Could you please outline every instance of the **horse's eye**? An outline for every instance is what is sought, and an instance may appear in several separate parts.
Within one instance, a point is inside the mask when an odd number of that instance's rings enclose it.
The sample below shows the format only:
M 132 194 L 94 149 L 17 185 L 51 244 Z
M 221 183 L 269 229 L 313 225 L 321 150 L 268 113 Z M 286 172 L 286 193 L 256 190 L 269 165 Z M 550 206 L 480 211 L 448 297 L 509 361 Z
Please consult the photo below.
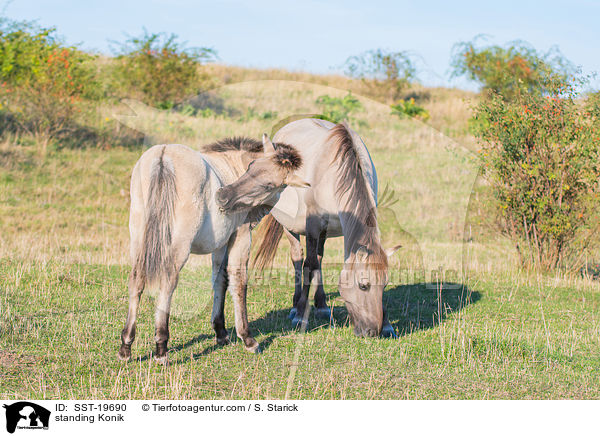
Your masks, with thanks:
M 370 284 L 368 283 L 359 283 L 359 289 L 363 291 L 365 291 L 369 290 L 370 286 Z
M 266 189 L 271 190 L 275 189 L 276 187 L 277 186 L 273 183 L 265 183 L 264 186 Z

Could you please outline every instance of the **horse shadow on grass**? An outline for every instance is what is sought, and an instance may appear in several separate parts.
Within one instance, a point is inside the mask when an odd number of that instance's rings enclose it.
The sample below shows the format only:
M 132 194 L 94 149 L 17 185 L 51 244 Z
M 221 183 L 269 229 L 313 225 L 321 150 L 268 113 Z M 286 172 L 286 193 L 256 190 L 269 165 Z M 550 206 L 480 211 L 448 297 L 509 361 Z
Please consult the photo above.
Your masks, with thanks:
M 475 303 L 481 299 L 480 293 L 469 289 L 466 285 L 449 282 L 440 283 L 421 283 L 396 286 L 384 292 L 383 298 L 384 306 L 387 311 L 389 320 L 398 336 L 402 337 L 418 331 L 427 330 L 435 327 L 444 321 L 449 315 L 460 311 L 469 305 Z M 295 331 L 288 317 L 291 307 L 270 311 L 263 316 L 250 322 L 249 326 L 254 335 L 267 336 L 261 341 L 260 346 L 263 352 L 268 349 L 275 338 L 283 336 Z M 326 294 L 333 314 L 330 320 L 319 319 L 310 314 L 306 335 L 318 330 L 334 327 L 342 327 L 350 325 L 346 308 L 342 305 L 332 305 L 333 301 L 339 299 L 339 293 L 331 292 Z M 182 344 L 173 346 L 171 351 L 178 351 L 189 348 L 202 341 L 215 336 L 203 334 Z M 199 352 L 183 358 L 183 362 L 210 354 L 223 346 L 214 344 Z M 234 328 L 230 332 L 231 344 L 239 345 Z M 374 338 L 374 340 L 387 340 L 382 338 Z
M 466 285 L 450 282 L 440 283 L 422 283 L 396 286 L 384 292 L 383 301 L 389 320 L 397 334 L 401 336 L 417 331 L 433 328 L 441 323 L 451 314 L 459 311 L 481 299 L 480 293 L 469 289 Z M 291 325 L 289 318 L 290 307 L 269 312 L 260 318 L 250 322 L 250 327 L 253 332 L 268 336 L 261 346 L 266 349 L 276 335 L 286 334 L 296 330 Z M 311 312 L 307 333 L 324 328 L 337 327 L 342 327 L 350 325 L 347 309 L 344 305 L 336 305 L 330 304 L 335 300 L 340 301 L 339 292 L 331 292 L 326 294 L 333 315 L 330 320 L 317 319 Z
M 462 284 L 450 282 L 434 283 L 430 282 L 397 286 L 385 292 L 383 298 L 384 306 L 387 310 L 390 322 L 399 336 L 404 336 L 414 332 L 434 328 L 443 322 L 447 317 L 453 313 L 459 312 L 468 306 L 477 302 L 481 299 L 481 294 Z
M 205 340 L 210 339 L 216 336 L 209 334 L 200 334 L 195 337 L 183 343 L 175 345 L 169 347 L 169 352 L 177 352 L 192 347 L 197 344 Z M 200 352 L 193 355 L 194 358 L 209 354 L 220 347 L 219 345 L 215 344 Z M 152 357 L 152 353 L 148 352 L 148 353 L 142 356 L 138 360 L 141 362 L 147 361 Z

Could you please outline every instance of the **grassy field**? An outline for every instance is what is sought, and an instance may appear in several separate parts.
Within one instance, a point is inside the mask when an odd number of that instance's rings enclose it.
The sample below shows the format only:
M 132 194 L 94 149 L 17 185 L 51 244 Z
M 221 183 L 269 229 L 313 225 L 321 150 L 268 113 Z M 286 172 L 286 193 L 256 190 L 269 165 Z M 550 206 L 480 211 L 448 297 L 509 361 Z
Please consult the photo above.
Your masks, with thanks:
M 43 157 L 34 143 L 7 137 L 0 149 L 0 398 L 204 398 L 227 399 L 266 398 L 330 399 L 551 398 L 598 398 L 600 394 L 600 291 L 598 282 L 581 277 L 537 275 L 519 271 L 511 244 L 480 225 L 482 212 L 476 188 L 482 186 L 473 155 L 476 145 L 467 132 L 468 100 L 477 96 L 450 90 L 420 90 L 429 96 L 422 103 L 432 114 L 428 124 L 392 116 L 388 106 L 360 97 L 365 110 L 352 115 L 351 123 L 365 140 L 377 168 L 381 187 L 389 186 L 398 202 L 380 208 L 380 224 L 385 244 L 403 243 L 403 248 L 391 261 L 391 281 L 384 296 L 398 340 L 357 338 L 353 334 L 335 286 L 342 250 L 341 238 L 326 242 L 326 291 L 334 313 L 334 322 L 323 324 L 312 318 L 305 334 L 291 330 L 288 320 L 292 290 L 286 243 L 282 243 L 275 265 L 274 277 L 253 277 L 249 287 L 248 307 L 251 327 L 265 352 L 250 356 L 237 341 L 228 347 L 216 347 L 209 321 L 211 302 L 209 257 L 195 257 L 185 266 L 172 307 L 170 367 L 157 366 L 149 356 L 153 346 L 153 296 L 144 293 L 131 362 L 117 362 L 116 355 L 127 306 L 128 201 L 129 174 L 143 147 L 100 149 L 53 148 Z M 223 114 L 205 118 L 157 112 L 136 104 L 105 108 L 107 118 L 114 117 L 146 134 L 146 144 L 177 142 L 195 147 L 226 135 L 259 135 L 290 115 L 319 113 L 315 101 L 320 95 L 343 96 L 347 91 L 273 73 L 272 79 L 229 84 L 201 97 Z M 330 78 L 319 83 L 344 88 L 345 82 Z M 227 300 L 227 326 L 232 329 L 233 313 Z M 239 81 L 237 70 L 231 70 L 229 81 Z M 432 271 L 441 271 L 440 283 Z

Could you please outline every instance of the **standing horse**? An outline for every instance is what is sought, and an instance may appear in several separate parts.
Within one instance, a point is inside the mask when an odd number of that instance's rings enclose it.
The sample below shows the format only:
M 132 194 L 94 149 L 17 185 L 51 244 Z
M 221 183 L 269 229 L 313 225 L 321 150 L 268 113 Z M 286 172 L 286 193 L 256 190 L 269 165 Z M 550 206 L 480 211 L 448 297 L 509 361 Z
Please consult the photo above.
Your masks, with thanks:
M 377 178 L 376 171 L 367 149 L 360 137 L 345 124 L 338 124 L 316 119 L 304 119 L 288 123 L 275 134 L 274 140 L 293 144 L 305 163 L 296 175 L 310 183 L 310 188 L 301 190 L 291 187 L 285 189 L 266 220 L 265 236 L 258 250 L 255 265 L 262 269 L 272 261 L 284 230 L 291 244 L 291 258 L 295 268 L 296 280 L 291 316 L 293 325 L 307 324 L 308 315 L 308 299 L 311 283 L 316 283 L 317 287 L 314 298 L 317 316 L 329 318 L 331 313 L 327 305 L 322 281 L 321 264 L 326 237 L 344 236 L 344 264 L 339 283 L 339 290 L 348 310 L 355 334 L 362 336 L 394 336 L 394 330 L 387 319 L 382 302 L 383 290 L 387 283 L 388 256 L 397 250 L 399 246 L 386 251 L 381 246 L 377 221 Z M 227 187 L 228 192 L 236 192 L 240 196 L 247 195 L 247 188 L 239 181 Z M 223 207 L 229 211 L 237 210 L 236 202 L 224 195 Z M 306 235 L 306 257 L 304 260 L 299 237 L 300 233 Z
M 156 359 L 162 363 L 167 363 L 168 322 L 172 295 L 177 284 L 179 272 L 191 254 L 212 254 L 212 277 L 214 296 L 211 320 L 218 344 L 227 344 L 229 340 L 224 318 L 225 290 L 229 288 L 234 303 L 236 332 L 248 351 L 259 352 L 259 345 L 249 332 L 246 306 L 247 266 L 251 241 L 251 226 L 264 216 L 286 186 L 308 186 L 293 173 L 302 165 L 301 157 L 293 147 L 279 142 L 276 147 L 265 134 L 262 142 L 244 138 L 228 138 L 205 147 L 202 153 L 181 145 L 157 145 L 146 151 L 135 165 L 131 178 L 130 235 L 131 239 L 130 254 L 133 267 L 129 279 L 129 306 L 127 319 L 121 337 L 122 341 L 118 355 L 122 359 L 130 359 L 139 301 L 143 288 L 157 286 L 159 290 L 156 305 L 155 323 Z M 226 214 L 217 205 L 221 188 L 243 176 L 250 184 L 261 185 L 260 195 L 252 194 L 236 200 L 243 206 L 237 213 Z

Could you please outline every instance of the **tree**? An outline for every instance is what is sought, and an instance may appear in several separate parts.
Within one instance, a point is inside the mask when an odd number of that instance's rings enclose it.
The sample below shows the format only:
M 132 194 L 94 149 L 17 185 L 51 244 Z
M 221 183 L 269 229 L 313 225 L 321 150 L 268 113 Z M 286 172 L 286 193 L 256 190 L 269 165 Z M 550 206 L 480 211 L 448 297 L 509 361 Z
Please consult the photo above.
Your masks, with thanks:
M 509 101 L 495 91 L 475 107 L 474 132 L 481 146 L 480 157 L 485 177 L 489 182 L 496 201 L 498 222 L 503 233 L 513 240 L 524 265 L 547 269 L 563 265 L 573 267 L 598 225 L 598 202 L 600 170 L 600 136 L 597 129 L 597 118 L 592 109 L 581 105 L 576 82 L 557 79 L 545 83 L 544 92 L 516 92 Z
M 93 62 L 94 57 L 81 51 L 74 47 L 64 45 L 57 36 L 54 28 L 45 29 L 29 22 L 16 22 L 4 19 L 0 23 L 0 97 L 3 109 L 7 110 L 20 129 L 36 136 L 42 145 L 44 153 L 50 139 L 72 127 L 75 116 L 85 102 L 99 97 L 99 87 Z
M 406 89 L 415 78 L 416 74 L 416 69 L 409 53 L 405 51 L 395 52 L 391 52 L 378 49 L 368 51 L 356 56 L 349 57 L 345 63 L 345 71 L 348 76 L 362 80 L 369 88 L 372 94 L 389 102 L 394 102 L 400 95 L 402 91 Z
M 201 63 L 216 59 L 216 53 L 213 49 L 205 48 L 188 48 L 177 42 L 177 36 L 173 34 L 156 33 L 150 34 L 145 30 L 143 35 L 129 38 L 120 48 L 116 61 L 114 76 L 115 86 L 119 88 L 122 93 L 134 98 L 139 98 L 146 104 L 161 108 L 170 108 L 199 92 L 201 79 L 198 68 Z
M 479 37 L 470 42 L 461 42 L 455 45 L 451 63 L 452 77 L 465 76 L 481 85 L 484 91 L 492 91 L 503 96 L 507 100 L 514 99 L 519 92 L 538 93 L 542 94 L 552 92 L 553 84 L 557 81 L 565 81 L 574 71 L 573 67 L 556 48 L 545 53 L 539 52 L 524 42 L 518 41 L 510 43 L 505 46 L 491 45 L 481 47 L 477 45 Z

